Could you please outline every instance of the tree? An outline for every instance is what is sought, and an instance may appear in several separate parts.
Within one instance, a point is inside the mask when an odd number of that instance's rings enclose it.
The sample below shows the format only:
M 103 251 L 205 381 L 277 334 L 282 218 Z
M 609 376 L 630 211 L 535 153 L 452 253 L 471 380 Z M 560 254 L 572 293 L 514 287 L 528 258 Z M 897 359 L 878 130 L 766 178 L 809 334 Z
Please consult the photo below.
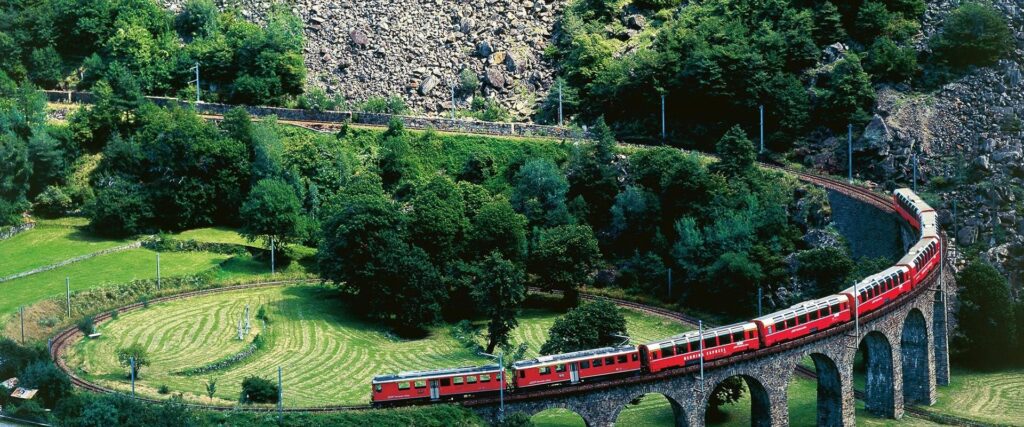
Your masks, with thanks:
M 247 200 L 243 203 L 239 213 L 239 217 L 242 223 L 240 234 L 251 242 L 261 239 L 269 248 L 271 241 L 281 245 L 293 242 L 299 235 L 304 220 L 301 203 L 296 195 L 293 187 L 278 179 L 262 179 L 252 189 Z
M 527 161 L 515 176 L 513 193 L 510 201 L 513 207 L 519 212 L 526 216 L 531 226 L 555 226 L 568 223 L 570 219 L 566 203 L 566 195 L 570 186 L 565 176 L 552 161 L 544 158 L 538 158 Z
M 572 151 L 566 173 L 570 186 L 566 198 L 573 201 L 579 196 L 587 207 L 588 213 L 585 218 L 590 224 L 599 229 L 606 227 L 610 221 L 609 211 L 619 190 L 618 179 L 618 171 L 613 164 L 615 154 L 616 138 L 601 116 L 595 124 L 593 130 L 594 143 L 582 147 L 578 147 Z
M 132 375 L 131 367 L 134 360 L 134 377 L 138 379 L 142 368 L 150 364 L 147 350 L 139 343 L 135 343 L 123 348 L 119 348 L 116 352 L 116 358 L 121 366 L 129 369 L 128 377 Z
M 974 261 L 960 271 L 957 282 L 960 289 L 959 332 L 956 337 L 958 344 L 954 347 L 961 351 L 960 355 L 963 361 L 979 368 L 991 368 L 1002 366 L 1007 362 L 1006 356 L 1014 347 L 1016 335 L 1013 302 L 1007 282 L 993 266 L 980 261 Z
M 844 250 L 836 247 L 825 247 L 799 252 L 796 257 L 798 263 L 797 274 L 800 278 L 813 281 L 816 286 L 808 296 L 816 298 L 836 293 L 841 289 L 849 286 L 848 280 L 855 267 L 854 262 Z
M 263 378 L 255 376 L 250 376 L 243 379 L 242 384 L 241 403 L 277 403 L 279 398 L 279 389 L 273 381 Z
M 32 174 L 30 182 L 29 196 L 34 196 L 40 193 L 49 185 L 61 185 L 65 183 L 66 179 L 71 173 L 71 161 L 76 153 L 68 153 L 73 150 L 66 149 L 62 141 L 54 138 L 46 128 L 41 127 L 35 129 L 32 136 L 28 142 L 28 153 L 32 163 Z
M 180 35 L 188 39 L 206 37 L 214 34 L 218 30 L 217 25 L 217 8 L 212 0 L 189 0 L 184 5 L 182 10 L 175 19 L 175 25 Z
M 594 270 L 601 259 L 601 254 L 591 228 L 586 225 L 564 225 L 540 231 L 535 248 L 530 254 L 529 268 L 531 272 L 537 276 L 537 281 L 544 286 L 562 291 L 564 300 L 574 304 L 578 297 L 577 286 L 589 284 Z
M 813 34 L 815 42 L 820 46 L 828 45 L 836 42 L 840 42 L 846 39 L 846 34 L 841 21 L 841 16 L 838 9 L 834 3 L 830 1 L 825 1 L 818 6 L 814 11 L 814 23 Z
M 848 123 L 864 123 L 870 118 L 869 113 L 875 99 L 875 93 L 870 81 L 870 77 L 863 69 L 859 57 L 852 53 L 847 53 L 844 59 L 837 61 L 830 77 L 829 88 L 823 100 L 822 108 L 832 117 L 831 121 L 833 126 L 844 126 Z
M 503 258 L 519 263 L 523 262 L 526 254 L 526 230 L 527 220 L 525 216 L 515 212 L 506 198 L 500 197 L 485 203 L 480 209 L 477 215 L 473 217 L 468 235 L 470 241 L 466 248 L 474 251 L 479 256 L 487 255 L 494 251 L 498 251 Z
M 4 165 L 0 170 L 0 225 L 10 225 L 17 224 L 20 220 L 21 213 L 28 208 L 27 196 L 29 189 L 29 182 L 32 172 L 32 165 L 29 160 L 28 148 L 24 142 L 14 134 L 8 133 L 0 136 L 0 164 Z
M 864 69 L 877 78 L 885 81 L 900 82 L 908 80 L 913 76 L 917 69 L 916 50 L 909 46 L 901 47 L 887 37 L 878 37 L 867 51 L 867 59 Z
M 716 387 L 709 398 L 707 417 L 712 420 L 724 420 L 726 414 L 720 409 L 723 405 L 737 402 L 741 399 L 745 390 L 745 382 L 740 376 L 733 376 L 725 380 Z
M 217 378 L 210 378 L 205 384 L 206 393 L 208 397 L 212 399 L 216 392 Z M 261 310 L 262 308 L 264 306 L 261 306 Z
M 60 56 L 56 50 L 51 46 L 46 47 L 33 50 L 31 54 L 29 72 L 29 76 L 32 82 L 43 87 L 52 88 L 63 78 L 62 71 L 62 61 Z
M 138 184 L 130 182 L 120 177 L 114 177 L 107 183 L 96 189 L 96 199 L 87 207 L 88 215 L 90 219 L 89 228 L 97 234 L 114 237 L 130 236 L 141 232 L 152 217 L 151 205 L 143 188 Z
M 754 146 L 745 133 L 739 125 L 735 125 L 724 134 L 716 145 L 716 153 L 719 157 L 719 161 L 716 165 L 716 169 L 722 172 L 729 177 L 745 176 L 752 167 L 756 158 L 756 154 Z
M 622 192 L 617 195 L 611 210 L 612 215 L 611 234 L 618 239 L 617 248 L 624 252 L 649 248 L 654 238 L 654 234 L 658 229 L 658 223 L 660 219 L 660 207 L 657 196 L 641 187 L 635 186 L 629 186 Z
M 453 181 L 445 176 L 436 176 L 416 191 L 412 201 L 412 211 L 410 217 L 409 227 L 413 243 L 422 248 L 430 255 L 436 265 L 444 265 L 459 254 L 464 234 L 469 227 L 462 195 Z
M 70 379 L 59 369 L 51 362 L 47 360 L 41 360 L 30 364 L 20 373 L 19 377 L 20 381 L 19 385 L 22 387 L 39 390 L 37 397 L 47 406 L 52 408 L 55 405 L 63 398 L 71 394 L 72 388 Z
M 991 6 L 975 2 L 969 2 L 961 5 L 946 17 L 941 32 L 931 39 L 932 48 L 942 60 L 955 67 L 980 66 L 991 65 L 1012 51 L 1014 43 L 1013 35 L 1009 28 L 1005 15 Z
M 622 342 L 623 338 L 617 337 L 627 335 L 626 322 L 625 318 L 616 306 L 610 302 L 602 299 L 594 302 L 586 303 L 571 310 L 564 315 L 556 319 L 548 334 L 548 339 L 540 349 L 540 353 L 546 355 L 584 350 L 612 345 Z
M 526 294 L 525 281 L 525 274 L 522 267 L 511 261 L 505 259 L 497 252 L 492 252 L 479 263 L 479 270 L 480 274 L 473 287 L 472 294 L 478 308 L 484 316 L 488 318 L 488 341 L 486 352 L 491 354 L 497 346 L 507 345 L 510 332 L 519 324 L 517 318 L 520 306 L 525 299 Z

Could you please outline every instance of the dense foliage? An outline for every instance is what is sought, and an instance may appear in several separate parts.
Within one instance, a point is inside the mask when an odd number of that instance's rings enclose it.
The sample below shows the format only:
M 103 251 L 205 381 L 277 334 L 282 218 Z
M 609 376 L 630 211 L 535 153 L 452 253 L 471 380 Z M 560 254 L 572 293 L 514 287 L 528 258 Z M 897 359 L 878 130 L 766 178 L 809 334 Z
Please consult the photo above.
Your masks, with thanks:
M 614 304 L 606 300 L 599 300 L 578 306 L 556 320 L 549 332 L 547 340 L 540 349 L 540 354 L 552 354 L 570 352 L 615 345 L 625 342 L 623 336 L 627 336 L 626 320 Z
M 993 266 L 980 261 L 974 261 L 960 271 L 957 280 L 960 291 L 960 308 L 957 314 L 959 327 L 953 345 L 956 355 L 965 363 L 977 368 L 991 369 L 1004 366 L 1013 359 L 1006 357 L 1016 349 L 1021 337 L 1017 327 L 1015 308 L 1008 283 Z
M 947 17 L 939 35 L 931 40 L 932 47 L 942 60 L 956 67 L 992 65 L 999 59 L 1012 51 L 1014 44 L 1013 34 L 1010 29 L 1005 16 L 990 5 L 973 2 L 963 3 Z
M 189 84 L 195 77 L 194 65 L 199 64 L 202 97 L 208 101 L 226 100 L 251 104 L 279 104 L 302 93 L 306 72 L 303 57 L 302 22 L 287 7 L 273 7 L 263 26 L 246 21 L 238 10 L 230 8 L 220 13 L 212 0 L 188 0 L 177 17 L 156 0 L 48 0 L 38 1 L 12 0 L 5 2 L 0 17 L 0 70 L 17 79 L 26 79 L 46 88 L 73 88 L 81 90 L 100 90 L 99 81 L 117 79 L 116 74 L 129 73 L 137 78 L 138 87 L 147 95 L 176 95 L 190 99 L 195 97 L 195 88 Z
M 267 379 L 256 376 L 250 376 L 243 379 L 242 384 L 242 390 L 240 398 L 242 403 L 277 403 L 279 398 L 279 388 L 275 382 Z

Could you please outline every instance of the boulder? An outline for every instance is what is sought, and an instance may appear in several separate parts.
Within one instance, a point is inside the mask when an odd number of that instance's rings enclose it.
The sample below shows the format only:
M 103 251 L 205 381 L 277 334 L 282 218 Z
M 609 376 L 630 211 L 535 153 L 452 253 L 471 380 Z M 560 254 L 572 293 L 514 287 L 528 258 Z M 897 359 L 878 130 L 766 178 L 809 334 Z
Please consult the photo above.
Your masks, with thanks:
M 842 58 L 845 54 L 848 49 L 843 43 L 838 42 L 824 48 L 822 52 L 822 62 L 825 64 L 830 64 L 835 62 Z
M 489 41 L 484 40 L 478 43 L 476 49 L 477 55 L 484 58 L 488 58 L 494 51 Z
M 969 246 L 973 244 L 977 241 L 978 235 L 978 229 L 973 226 L 966 226 L 961 228 L 957 235 L 957 241 L 958 245 Z
M 504 51 L 496 51 L 491 54 L 488 58 L 488 64 L 493 65 L 501 64 L 505 61 L 507 57 L 507 53 Z
M 893 134 L 884 119 L 880 116 L 876 114 L 865 128 L 861 141 L 865 148 L 877 152 L 881 155 L 887 154 L 889 145 L 893 140 Z
M 439 78 L 433 75 L 429 75 L 424 79 L 420 82 L 418 89 L 419 93 L 424 96 L 429 95 L 433 90 L 440 82 Z
M 366 49 L 369 45 L 369 40 L 367 35 L 363 31 L 359 30 L 353 30 L 350 34 L 351 41 L 353 45 L 360 49 Z
M 486 81 L 490 86 L 496 89 L 500 90 L 504 88 L 507 82 L 505 74 L 501 71 L 495 68 L 488 68 L 485 73 Z
M 646 18 L 642 15 L 637 14 L 628 16 L 625 23 L 627 27 L 637 30 L 641 30 L 645 28 L 647 24 Z

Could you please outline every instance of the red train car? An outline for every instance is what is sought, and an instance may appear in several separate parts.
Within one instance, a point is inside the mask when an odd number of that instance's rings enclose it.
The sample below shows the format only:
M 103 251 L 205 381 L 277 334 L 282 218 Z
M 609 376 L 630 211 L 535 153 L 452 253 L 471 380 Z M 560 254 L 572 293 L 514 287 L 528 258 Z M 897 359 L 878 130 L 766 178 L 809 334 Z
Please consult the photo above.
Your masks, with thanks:
M 800 338 L 848 321 L 852 318 L 851 307 L 852 301 L 849 296 L 840 294 L 794 305 L 788 309 L 757 318 L 753 321 L 757 326 L 762 341 L 761 345 L 765 347 Z
M 912 270 L 902 265 L 898 265 L 882 271 L 861 281 L 854 287 L 848 288 L 842 292 L 852 301 L 856 297 L 857 316 L 862 316 L 873 311 L 895 299 L 904 293 L 909 292 L 915 283 L 911 275 Z
M 408 372 L 397 374 L 375 376 L 372 382 L 371 402 L 376 405 L 385 405 L 389 402 L 395 402 L 415 400 L 429 400 L 433 401 L 448 400 L 483 394 L 497 393 L 507 385 L 507 378 L 502 373 L 502 367 L 495 365 L 468 367 L 429 371 Z
M 517 389 L 548 385 L 573 384 L 596 378 L 634 373 L 641 371 L 641 363 L 638 350 L 635 346 L 622 346 L 618 347 L 609 347 L 555 355 L 543 356 L 530 360 L 516 362 L 513 366 L 513 372 L 514 384 Z
M 940 260 L 941 244 L 941 240 L 937 237 L 922 237 L 920 241 L 912 247 L 904 257 L 899 261 L 898 265 L 907 265 L 910 269 L 910 276 L 912 281 L 912 285 L 915 286 L 926 277 L 937 267 Z
M 699 331 L 692 331 L 664 340 L 643 345 L 639 347 L 641 359 L 648 372 L 657 372 L 667 369 L 689 366 L 700 362 L 702 352 L 705 362 L 726 357 L 760 348 L 760 342 L 757 329 L 757 325 L 751 322 L 745 322 L 706 330 L 703 334 L 703 347 L 701 343 L 701 337 Z
M 928 205 L 917 195 L 912 190 L 905 188 L 895 189 L 893 193 L 894 206 L 901 217 L 905 219 L 910 225 L 916 229 L 920 229 L 922 214 L 930 212 L 934 214 L 934 210 Z

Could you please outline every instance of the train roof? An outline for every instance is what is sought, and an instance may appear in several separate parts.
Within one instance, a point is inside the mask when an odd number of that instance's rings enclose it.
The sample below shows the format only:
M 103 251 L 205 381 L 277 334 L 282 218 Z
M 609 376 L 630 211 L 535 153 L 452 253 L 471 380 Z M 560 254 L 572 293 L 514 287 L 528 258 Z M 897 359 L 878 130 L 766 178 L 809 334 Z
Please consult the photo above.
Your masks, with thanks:
M 541 356 L 534 359 L 518 361 L 513 364 L 513 368 L 522 368 L 543 365 L 553 362 L 567 361 L 598 356 L 611 355 L 636 351 L 636 347 L 631 345 L 614 347 L 606 347 L 552 355 Z
M 918 255 L 928 247 L 931 243 L 936 242 L 937 236 L 923 236 L 919 241 L 908 250 L 907 254 L 898 261 L 898 265 L 913 265 Z
M 794 305 L 786 309 L 777 311 L 754 319 L 754 320 L 769 323 L 774 323 L 776 319 L 785 318 L 795 315 L 802 314 L 808 311 L 817 309 L 824 306 L 827 306 L 843 302 L 846 297 L 842 295 L 837 294 L 813 300 L 805 301 Z
M 502 368 L 497 364 L 490 365 L 452 368 L 436 370 L 416 371 L 403 372 L 396 374 L 391 374 L 379 375 L 374 377 L 372 383 L 377 383 L 397 381 L 403 381 L 458 375 L 462 375 L 480 373 L 497 372 Z
M 723 333 L 731 333 L 749 329 L 756 329 L 757 325 L 752 322 L 740 322 L 729 325 L 707 329 L 702 332 L 705 337 L 719 335 Z M 645 344 L 645 346 L 650 348 L 680 341 L 688 341 L 700 338 L 700 330 L 690 331 L 667 338 Z
M 856 284 L 856 291 L 862 291 L 868 287 L 873 285 L 880 280 L 897 273 L 901 271 L 905 272 L 909 270 L 909 269 L 901 265 L 893 266 L 867 277 Z M 855 293 L 855 287 L 851 286 L 843 291 L 843 293 L 848 293 L 852 295 Z

